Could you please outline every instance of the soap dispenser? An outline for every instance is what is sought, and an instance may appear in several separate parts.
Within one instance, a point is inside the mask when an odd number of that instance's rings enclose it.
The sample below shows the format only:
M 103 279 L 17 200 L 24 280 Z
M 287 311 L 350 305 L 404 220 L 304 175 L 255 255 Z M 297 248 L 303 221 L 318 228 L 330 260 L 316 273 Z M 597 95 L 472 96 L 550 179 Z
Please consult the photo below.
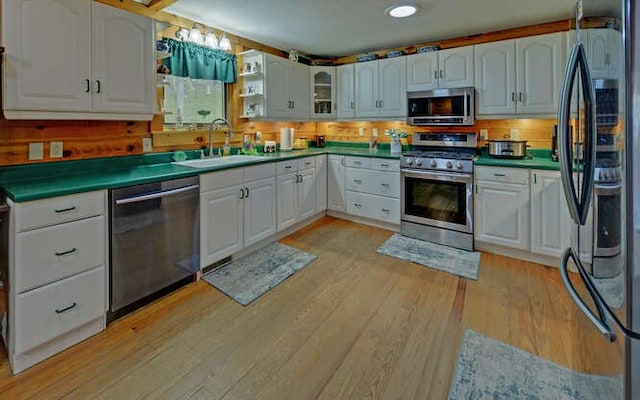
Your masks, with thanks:
M 228 137 L 225 137 L 225 141 L 223 147 L 223 156 L 229 156 L 231 153 L 231 149 Z

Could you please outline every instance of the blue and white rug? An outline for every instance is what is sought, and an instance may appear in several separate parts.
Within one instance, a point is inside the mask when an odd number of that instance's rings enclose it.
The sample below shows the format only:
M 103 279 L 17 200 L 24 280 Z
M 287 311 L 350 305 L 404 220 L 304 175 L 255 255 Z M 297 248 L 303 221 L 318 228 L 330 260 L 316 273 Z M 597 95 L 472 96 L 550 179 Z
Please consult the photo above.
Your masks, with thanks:
M 527 352 L 487 337 L 471 330 L 466 330 L 464 337 L 453 381 L 450 389 L 449 400 L 512 400 L 516 399 L 539 400 L 589 400 L 622 399 L 622 376 L 609 377 L 579 373 L 545 360 Z
M 206 281 L 223 292 L 236 301 L 243 305 L 247 305 L 273 288 L 290 276 L 304 267 L 317 258 L 316 256 L 276 242 L 223 266 L 201 277 Z
M 479 266 L 481 257 L 479 252 L 471 252 L 408 237 L 397 234 L 393 234 L 376 252 L 422 265 L 467 278 L 477 280 Z

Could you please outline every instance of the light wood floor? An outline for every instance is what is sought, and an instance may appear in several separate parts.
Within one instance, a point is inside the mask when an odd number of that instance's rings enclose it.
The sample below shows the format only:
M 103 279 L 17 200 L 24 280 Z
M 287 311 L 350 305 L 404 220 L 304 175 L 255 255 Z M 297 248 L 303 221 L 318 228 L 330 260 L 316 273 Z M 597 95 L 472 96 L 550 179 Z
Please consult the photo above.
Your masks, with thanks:
M 483 253 L 478 281 L 472 281 L 375 253 L 392 232 L 327 217 L 284 239 L 284 243 L 315 254 L 317 260 L 245 308 L 201 280 L 109 325 L 106 331 L 18 375 L 11 376 L 5 354 L 0 361 L 0 398 L 124 399 L 145 398 L 178 399 L 344 399 L 368 398 L 397 399 L 446 399 L 464 331 L 469 328 L 573 369 L 593 373 L 611 374 L 619 372 L 620 355 L 617 347 L 605 344 L 571 302 L 560 281 L 557 269 Z M 611 364 L 594 362 L 609 357 Z

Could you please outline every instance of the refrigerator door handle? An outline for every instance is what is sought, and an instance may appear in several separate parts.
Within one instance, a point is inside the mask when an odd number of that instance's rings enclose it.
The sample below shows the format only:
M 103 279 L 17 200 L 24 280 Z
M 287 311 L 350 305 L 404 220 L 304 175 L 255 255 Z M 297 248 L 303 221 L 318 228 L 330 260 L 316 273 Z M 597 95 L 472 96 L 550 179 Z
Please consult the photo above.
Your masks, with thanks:
M 571 218 L 579 225 L 585 225 L 587 218 L 593 189 L 595 154 L 595 115 L 594 102 L 595 96 L 587 62 L 585 49 L 581 43 L 577 43 L 572 49 L 566 69 L 562 86 L 558 119 L 558 145 L 560 160 L 561 179 Z M 572 136 L 570 128 L 570 108 L 573 86 L 578 68 L 580 72 L 580 81 L 582 89 L 585 110 L 584 131 L 584 161 L 578 170 L 583 174 L 580 197 L 578 196 L 573 178 L 573 163 Z
M 599 298 L 594 292 L 588 277 L 585 276 L 586 272 L 579 259 L 576 255 L 572 248 L 568 248 L 563 254 L 560 266 L 560 270 L 563 283 L 574 302 L 578 305 L 579 308 L 597 328 L 611 343 L 617 339 L 615 333 L 606 321 L 603 308 Z M 576 290 L 568 275 L 568 262 L 570 258 L 573 260 L 580 274 L 581 278 L 585 281 L 585 285 L 589 293 L 597 308 L 599 316 L 596 316 L 580 296 Z

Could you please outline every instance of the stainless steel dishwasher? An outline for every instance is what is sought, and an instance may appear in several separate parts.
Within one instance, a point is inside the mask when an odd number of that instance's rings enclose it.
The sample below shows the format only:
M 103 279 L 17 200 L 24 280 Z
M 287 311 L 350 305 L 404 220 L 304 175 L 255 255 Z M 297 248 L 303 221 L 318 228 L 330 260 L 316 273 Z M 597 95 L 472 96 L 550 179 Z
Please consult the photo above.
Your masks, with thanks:
M 186 178 L 126 187 L 110 191 L 110 304 L 108 316 L 109 321 L 116 319 L 183 285 L 193 281 L 195 272 L 199 270 L 199 177 Z

